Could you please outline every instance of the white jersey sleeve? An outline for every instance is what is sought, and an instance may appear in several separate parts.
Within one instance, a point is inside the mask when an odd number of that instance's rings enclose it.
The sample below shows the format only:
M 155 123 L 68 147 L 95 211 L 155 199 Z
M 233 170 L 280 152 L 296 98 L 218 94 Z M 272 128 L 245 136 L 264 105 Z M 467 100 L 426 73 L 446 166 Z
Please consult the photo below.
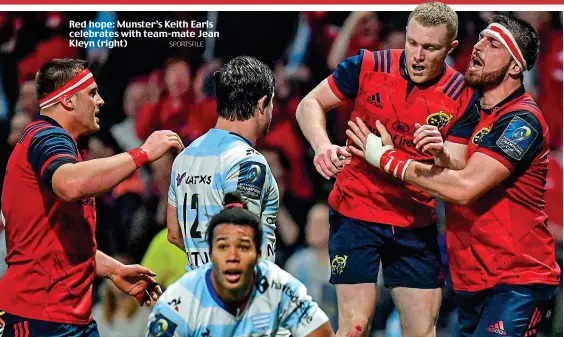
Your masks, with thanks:
M 170 184 L 168 192 L 168 204 L 176 208 L 178 207 L 177 203 L 176 188 L 176 173 L 175 175 L 176 170 L 174 170 L 174 165 L 177 161 L 175 160 L 173 163 L 173 168 L 171 172 Z
M 249 146 L 240 146 L 230 151 L 223 159 L 222 165 L 225 173 L 223 186 L 225 193 L 235 191 L 239 191 L 247 203 L 248 210 L 260 217 L 264 233 L 262 256 L 271 260 L 274 258 L 275 246 L 275 240 L 276 218 L 279 206 L 279 194 L 278 187 L 264 156 Z
M 293 337 L 305 337 L 329 320 L 326 314 L 320 309 L 318 305 L 307 292 L 307 288 L 299 281 L 288 273 L 284 272 L 289 279 L 285 284 L 285 289 L 283 289 L 278 311 L 278 315 L 281 327 L 288 329 L 291 333 Z

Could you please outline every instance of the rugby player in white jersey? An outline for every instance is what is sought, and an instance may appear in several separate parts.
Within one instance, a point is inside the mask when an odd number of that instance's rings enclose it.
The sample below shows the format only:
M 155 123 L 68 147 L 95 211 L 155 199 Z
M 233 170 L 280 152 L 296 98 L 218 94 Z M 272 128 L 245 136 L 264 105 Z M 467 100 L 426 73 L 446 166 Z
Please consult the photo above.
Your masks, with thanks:
M 261 246 L 263 235 L 260 220 L 256 215 L 246 210 L 247 206 L 238 192 L 225 194 L 225 208 L 210 220 L 206 236 L 210 249 L 211 263 L 187 273 L 165 291 L 151 313 L 149 320 L 147 337 L 236 337 L 275 336 L 279 328 L 286 328 L 296 337 L 333 337 L 334 333 L 326 315 L 307 293 L 305 286 L 292 276 L 271 262 L 261 258 Z
M 167 213 L 168 240 L 187 252 L 189 262 L 186 270 L 196 269 L 209 261 L 209 246 L 203 235 L 207 229 L 209 219 L 223 208 L 224 193 L 235 191 L 239 191 L 248 204 L 249 210 L 260 217 L 264 235 L 261 255 L 274 262 L 275 246 L 275 225 L 279 199 L 278 187 L 264 157 L 253 148 L 258 138 L 264 136 L 268 130 L 272 117 L 274 86 L 274 76 L 272 70 L 265 64 L 252 57 L 243 56 L 234 58 L 215 73 L 218 121 L 215 127 L 193 142 L 180 153 L 173 163 Z

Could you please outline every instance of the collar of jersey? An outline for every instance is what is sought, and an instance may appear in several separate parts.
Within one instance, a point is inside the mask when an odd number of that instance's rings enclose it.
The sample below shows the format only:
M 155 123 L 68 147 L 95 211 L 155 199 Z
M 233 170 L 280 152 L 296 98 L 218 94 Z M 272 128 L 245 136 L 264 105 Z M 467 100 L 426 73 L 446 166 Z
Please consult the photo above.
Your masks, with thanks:
M 229 306 L 222 301 L 215 290 L 212 283 L 211 276 L 212 269 L 211 268 L 206 271 L 205 277 L 206 285 L 211 296 L 216 303 L 223 309 L 227 312 L 236 317 L 242 312 L 243 312 L 247 305 L 249 301 L 254 290 L 254 281 L 256 278 L 253 281 L 253 287 L 249 293 L 246 299 L 241 306 L 235 307 Z
M 45 115 L 38 115 L 33 118 L 33 121 L 45 121 L 55 126 L 63 128 L 62 127 L 56 120 L 55 120 Z
M 502 106 L 526 93 L 526 91 L 523 85 L 521 85 L 521 86 L 504 99 L 493 107 L 488 109 L 482 108 L 481 109 L 484 113 L 489 114 L 493 111 L 500 109 Z
M 240 138 L 244 141 L 250 146 L 252 147 L 252 143 L 246 138 L 237 133 L 233 132 L 230 132 L 223 129 L 213 128 L 209 131 L 214 130 L 216 130 L 222 132 L 229 132 L 229 135 L 230 134 L 236 136 Z
M 436 84 L 443 76 L 446 70 L 446 63 L 443 63 L 443 65 L 441 69 L 439 74 L 433 79 L 424 83 L 421 83 L 421 84 L 413 82 L 409 75 L 407 70 L 406 61 L 405 50 L 401 52 L 400 61 L 400 75 L 409 83 L 416 86 L 421 87 L 427 87 Z

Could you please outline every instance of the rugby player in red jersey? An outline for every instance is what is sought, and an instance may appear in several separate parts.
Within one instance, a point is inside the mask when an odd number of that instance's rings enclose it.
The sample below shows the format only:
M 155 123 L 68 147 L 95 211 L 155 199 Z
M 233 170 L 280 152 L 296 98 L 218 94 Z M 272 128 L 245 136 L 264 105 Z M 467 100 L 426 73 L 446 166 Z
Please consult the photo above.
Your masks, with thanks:
M 482 32 L 474 48 L 470 64 L 466 73 L 466 81 L 480 91 L 480 120 L 468 145 L 465 168 L 457 170 L 419 162 L 393 148 L 391 136 L 383 125 L 377 122 L 376 127 L 381 137 L 376 136 L 360 121 L 349 123 L 350 129 L 346 132 L 356 145 L 349 149 L 382 170 L 446 201 L 447 243 L 449 262 L 459 315 L 459 336 L 535 336 L 543 319 L 550 316 L 549 311 L 558 286 L 561 271 L 555 260 L 554 240 L 547 226 L 548 220 L 544 209 L 549 149 L 548 126 L 538 106 L 523 86 L 523 73 L 534 65 L 538 55 L 539 41 L 537 32 L 526 22 L 506 16 L 496 16 Z M 428 128 L 416 131 L 416 145 L 436 154 L 447 151 L 436 131 Z
M 140 304 L 150 304 L 151 300 L 157 300 L 161 290 L 152 277 L 153 273 L 148 269 L 138 265 L 125 265 L 97 250 L 95 236 L 96 221 L 95 196 L 112 189 L 141 166 L 157 159 L 171 149 L 180 151 L 183 147 L 178 135 L 170 131 L 158 131 L 152 134 L 141 147 L 111 157 L 83 161 L 75 140 L 80 136 L 100 130 L 97 114 L 104 102 L 99 94 L 97 85 L 85 61 L 70 59 L 55 59 L 44 64 L 36 76 L 36 89 L 42 113 L 25 128 L 9 159 L 2 194 L 2 209 L 7 251 L 7 270 L 0 282 L 0 326 L 4 336 L 99 336 L 96 324 L 91 318 L 93 276 L 110 278 L 119 289 L 137 298 Z

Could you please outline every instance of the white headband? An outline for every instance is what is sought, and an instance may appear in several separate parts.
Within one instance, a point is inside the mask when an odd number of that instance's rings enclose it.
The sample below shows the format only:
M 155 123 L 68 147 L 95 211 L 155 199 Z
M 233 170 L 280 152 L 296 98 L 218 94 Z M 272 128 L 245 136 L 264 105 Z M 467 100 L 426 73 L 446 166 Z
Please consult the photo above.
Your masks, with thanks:
M 491 23 L 487 28 L 482 31 L 482 34 L 487 33 L 493 36 L 503 44 L 509 52 L 522 71 L 526 71 L 527 65 L 522 53 L 511 32 L 507 28 L 500 24 L 496 23 Z

